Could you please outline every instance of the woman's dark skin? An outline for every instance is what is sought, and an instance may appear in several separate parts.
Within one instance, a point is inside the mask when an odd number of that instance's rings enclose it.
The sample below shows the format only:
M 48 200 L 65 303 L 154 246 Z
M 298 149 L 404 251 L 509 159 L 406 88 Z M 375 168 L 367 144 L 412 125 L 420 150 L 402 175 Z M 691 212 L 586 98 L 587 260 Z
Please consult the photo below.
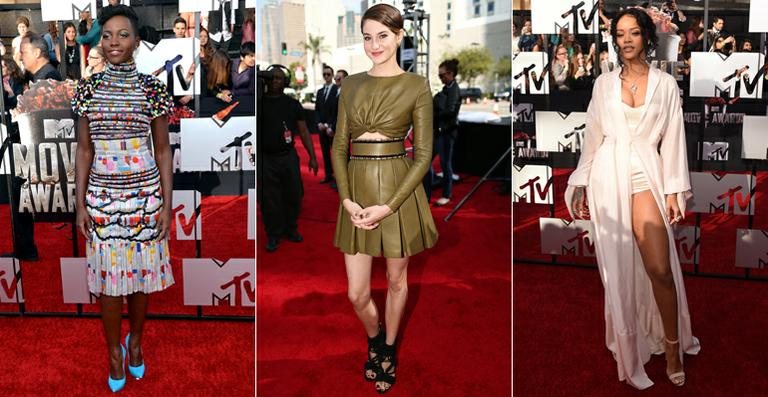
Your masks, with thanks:
M 170 149 L 167 117 L 163 115 L 152 120 L 151 125 L 155 161 L 160 173 L 160 181 L 164 204 L 157 221 L 158 240 L 165 239 L 169 233 L 171 222 L 172 184 L 172 158 Z M 88 241 L 92 224 L 85 207 L 90 168 L 93 161 L 94 149 L 90 137 L 89 119 L 85 116 L 78 119 L 78 144 L 76 154 L 76 225 Z M 136 28 L 127 17 L 117 15 L 109 19 L 102 28 L 101 45 L 109 62 L 114 65 L 131 61 L 140 41 Z M 110 369 L 109 374 L 112 379 L 121 379 L 125 377 L 120 344 L 120 337 L 123 297 L 102 295 L 100 299 L 101 315 L 107 343 Z M 130 365 L 137 366 L 143 363 L 141 347 L 143 328 L 148 302 L 148 294 L 138 292 L 127 296 L 130 325 L 130 346 L 126 346 L 130 359 Z

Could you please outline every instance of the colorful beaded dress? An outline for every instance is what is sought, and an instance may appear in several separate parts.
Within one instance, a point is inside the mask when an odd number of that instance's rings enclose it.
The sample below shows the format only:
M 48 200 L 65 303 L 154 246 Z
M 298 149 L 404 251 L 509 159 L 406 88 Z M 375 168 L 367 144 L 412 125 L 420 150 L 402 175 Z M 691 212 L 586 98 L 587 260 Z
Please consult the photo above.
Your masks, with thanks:
M 158 240 L 157 220 L 163 205 L 159 172 L 152 154 L 150 139 L 152 119 L 172 111 L 173 103 L 164 84 L 152 76 L 138 73 L 134 62 L 116 65 L 107 64 L 105 71 L 80 80 L 71 104 L 77 116 L 88 118 L 94 153 L 85 200 L 88 214 L 92 220 L 91 241 L 86 243 L 89 291 L 110 296 L 123 296 L 138 292 L 149 293 L 163 290 L 174 283 L 167 239 Z

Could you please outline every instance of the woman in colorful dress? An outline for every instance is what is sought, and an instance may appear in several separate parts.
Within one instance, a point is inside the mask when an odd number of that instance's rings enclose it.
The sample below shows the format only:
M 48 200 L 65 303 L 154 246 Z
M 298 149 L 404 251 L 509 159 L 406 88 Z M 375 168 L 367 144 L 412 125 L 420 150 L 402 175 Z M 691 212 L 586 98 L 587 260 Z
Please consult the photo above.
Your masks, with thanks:
M 142 378 L 146 371 L 141 347 L 148 294 L 166 289 L 174 283 L 167 240 L 171 224 L 172 164 L 166 115 L 172 111 L 173 103 L 164 84 L 151 76 L 138 73 L 133 55 L 140 42 L 138 34 L 138 17 L 130 7 L 119 5 L 103 8 L 99 23 L 103 28 L 101 40 L 108 62 L 105 70 L 79 82 L 72 103 L 74 112 L 79 116 L 76 173 L 77 226 L 86 239 L 88 285 L 91 292 L 100 295 L 101 315 L 106 337 L 109 367 L 108 384 L 113 393 L 123 388 L 127 378 L 124 368 L 126 357 L 131 377 Z M 127 296 L 130 330 L 121 345 L 122 301 Z
M 404 35 L 402 14 L 395 8 L 385 4 L 377 4 L 368 9 L 362 18 L 361 27 L 366 55 L 372 60 L 373 66 L 369 71 L 348 76 L 343 83 L 338 107 L 337 129 L 332 148 L 332 162 L 341 201 L 337 221 L 334 244 L 343 252 L 348 279 L 348 296 L 368 335 L 368 358 L 364 367 L 365 380 L 374 381 L 376 390 L 381 393 L 388 391 L 395 383 L 396 356 L 395 343 L 407 298 L 407 268 L 410 257 L 436 244 L 437 232 L 421 181 L 428 169 L 432 158 L 432 95 L 425 77 L 403 71 L 397 64 L 396 55 Z M 378 309 L 370 295 L 372 260 L 373 256 L 386 258 L 388 289 L 385 311 L 386 329 L 382 331 Z M 403 141 L 413 125 L 414 159 L 407 158 Z

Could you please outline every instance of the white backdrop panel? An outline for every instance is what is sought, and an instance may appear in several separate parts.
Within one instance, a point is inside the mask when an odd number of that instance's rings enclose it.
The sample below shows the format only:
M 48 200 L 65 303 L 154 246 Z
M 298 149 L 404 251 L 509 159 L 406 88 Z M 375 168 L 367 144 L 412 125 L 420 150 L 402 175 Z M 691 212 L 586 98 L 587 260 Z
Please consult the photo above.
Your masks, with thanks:
M 546 52 L 521 52 L 513 56 L 512 69 L 513 80 L 512 85 L 513 90 L 518 89 L 524 94 L 549 94 L 549 72 L 543 70 L 548 64 L 548 56 Z
M 690 178 L 693 197 L 689 202 L 689 211 L 701 213 L 713 213 L 717 212 L 730 213 L 738 215 L 754 215 L 754 197 L 755 179 L 752 175 L 716 172 L 690 172 Z
M 691 60 L 690 97 L 719 97 L 723 92 L 731 98 L 736 97 L 758 99 L 762 98 L 762 93 L 763 77 L 756 78 L 757 72 L 764 63 L 764 55 L 757 53 L 734 53 L 728 57 L 714 52 L 692 52 Z M 739 79 L 735 77 L 735 71 L 748 67 Z M 752 84 L 756 84 L 752 89 L 748 88 Z
M 173 190 L 173 214 L 176 230 L 176 240 L 201 240 L 202 236 L 201 215 L 200 211 L 201 205 L 201 192 L 193 190 Z
M 237 306 L 248 306 L 253 307 L 255 303 L 255 259 L 230 259 L 226 261 L 221 261 L 211 258 L 201 259 L 183 259 L 184 301 L 185 305 L 216 306 L 220 305 Z
M 597 0 L 587 0 L 577 1 L 575 0 L 531 0 L 531 25 L 533 34 L 559 34 L 562 27 L 567 28 L 569 33 L 580 34 L 594 34 L 598 32 L 598 23 L 599 17 L 597 11 Z
M 20 274 L 20 265 L 17 259 L 10 257 L 2 257 L 0 260 L 0 303 L 24 303 L 24 298 Z
M 536 134 L 536 148 L 538 151 L 557 152 L 575 152 L 580 151 L 580 146 L 583 139 L 586 123 L 586 112 L 573 112 L 566 114 L 560 112 L 544 111 L 535 111 L 536 120 L 535 124 Z
M 166 61 L 172 62 L 172 75 L 168 76 L 165 69 L 156 77 L 167 85 L 170 77 L 174 79 L 173 90 L 173 96 L 195 95 L 200 93 L 200 65 L 196 67 L 192 82 L 185 88 L 187 82 L 182 82 L 193 63 L 197 61 L 199 50 L 199 40 L 195 38 L 174 38 L 161 40 L 156 46 L 143 40 L 134 55 L 138 71 L 147 74 L 151 74 L 165 65 Z
M 79 12 L 89 10 L 93 19 L 97 19 L 96 7 L 97 5 L 96 0 L 41 0 L 40 4 L 41 8 L 41 16 L 43 21 L 60 21 L 79 20 Z
M 539 204 L 553 204 L 553 188 L 552 171 L 551 167 L 544 165 L 527 165 L 519 167 L 513 164 L 514 202 L 523 202 Z
M 239 170 L 242 165 L 242 170 L 255 170 L 255 164 L 247 154 L 245 147 L 254 145 L 255 116 L 241 116 L 239 117 L 232 117 L 224 124 L 220 126 L 211 118 L 181 119 L 181 171 L 232 171 Z
M 768 19 L 766 13 L 768 9 L 768 0 L 750 0 L 749 3 L 750 7 L 749 14 L 749 32 L 753 33 L 768 32 Z
M 744 115 L 742 129 L 742 158 L 749 159 L 757 159 L 764 160 L 768 159 L 768 116 L 754 116 Z
M 563 219 L 555 218 L 539 218 L 542 254 L 568 255 L 595 257 L 594 238 L 595 234 L 593 225 L 591 221 L 581 220 L 568 221 Z
M 746 268 L 764 268 L 768 262 L 768 230 L 741 229 L 737 229 L 736 248 L 736 255 L 735 266 Z

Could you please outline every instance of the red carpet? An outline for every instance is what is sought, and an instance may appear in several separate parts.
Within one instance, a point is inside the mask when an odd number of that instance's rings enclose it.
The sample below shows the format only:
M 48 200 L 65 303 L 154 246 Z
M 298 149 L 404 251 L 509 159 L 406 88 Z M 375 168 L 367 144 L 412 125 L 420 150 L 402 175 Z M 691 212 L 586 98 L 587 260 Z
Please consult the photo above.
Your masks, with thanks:
M 514 265 L 514 343 L 513 348 L 514 394 L 522 396 L 631 396 L 642 394 L 617 378 L 616 363 L 605 346 L 605 324 L 603 314 L 603 290 L 597 270 L 520 264 Z M 665 361 L 663 356 L 654 356 L 644 368 L 655 385 L 644 394 L 655 396 L 764 396 L 768 387 L 768 379 L 765 375 L 765 360 L 768 344 L 764 334 L 768 321 L 763 314 L 768 308 L 768 304 L 764 298 L 765 283 L 696 277 L 684 277 L 694 333 L 701 341 L 702 351 L 696 356 L 685 356 L 686 384 L 681 388 L 673 386 L 665 376 Z
M 511 309 L 510 196 L 495 193 L 496 182 L 486 182 L 450 222 L 442 221 L 450 208 L 432 208 L 440 235 L 437 247 L 412 257 L 409 269 L 409 299 L 399 341 L 397 383 L 388 396 L 508 396 L 510 392 Z M 362 370 L 366 348 L 365 333 L 347 298 L 343 256 L 332 244 L 339 196 L 326 185 L 319 184 L 323 171 L 316 176 L 307 173 L 305 150 L 299 145 L 305 193 L 298 229 L 306 237 L 302 244 L 283 242 L 276 253 L 267 253 L 262 246 L 265 240 L 262 223 L 258 223 L 257 394 L 265 396 L 353 396 L 376 395 L 373 384 L 363 381 Z M 374 261 L 373 295 L 382 313 L 386 289 L 384 260 Z M 454 190 L 454 205 L 472 187 L 478 177 L 466 177 Z M 322 165 L 320 150 L 315 136 L 317 158 Z
M 145 377 L 139 381 L 129 378 L 125 387 L 118 396 L 207 396 L 220 395 L 246 397 L 254 395 L 254 324 L 248 322 L 149 320 L 146 324 L 143 346 L 147 371 Z M 0 393 L 6 396 L 112 396 L 106 384 L 108 365 L 101 324 L 97 319 L 43 318 L 21 318 L 0 318 L 0 345 L 3 349 L 3 357 L 0 361 Z M 123 320 L 123 336 L 128 330 L 128 322 Z
M 640 393 L 617 378 L 616 363 L 605 346 L 605 332 L 603 290 L 597 270 L 558 266 L 530 265 L 525 260 L 551 261 L 553 256 L 541 254 L 539 217 L 550 217 L 550 206 L 516 203 L 514 207 L 514 341 L 513 347 L 514 393 L 524 396 L 612 396 L 635 395 Z M 681 395 L 708 396 L 712 395 L 745 396 L 767 395 L 768 381 L 763 372 L 768 343 L 762 334 L 768 322 L 761 314 L 768 306 L 764 298 L 765 282 L 743 281 L 685 275 L 685 281 L 694 334 L 701 340 L 702 349 L 698 356 L 685 356 L 686 384 L 682 389 L 672 386 L 665 376 L 665 359 L 656 355 L 646 366 L 646 371 L 655 384 L 647 393 L 654 396 Z M 736 228 L 748 228 L 748 216 L 723 214 L 701 214 L 700 272 L 744 276 L 744 269 L 734 267 Z M 568 176 L 572 170 L 555 169 L 553 186 L 555 194 L 554 217 L 568 218 L 562 197 Z M 751 228 L 767 228 L 768 213 L 757 210 Z M 595 265 L 595 258 L 559 256 L 557 261 Z M 755 200 L 756 208 L 766 208 L 768 196 L 758 191 Z M 758 186 L 768 183 L 768 172 L 758 172 Z M 768 269 L 750 269 L 751 276 L 766 277 Z M 695 225 L 696 215 L 689 212 L 682 225 Z M 694 271 L 693 265 L 683 265 L 683 271 Z

